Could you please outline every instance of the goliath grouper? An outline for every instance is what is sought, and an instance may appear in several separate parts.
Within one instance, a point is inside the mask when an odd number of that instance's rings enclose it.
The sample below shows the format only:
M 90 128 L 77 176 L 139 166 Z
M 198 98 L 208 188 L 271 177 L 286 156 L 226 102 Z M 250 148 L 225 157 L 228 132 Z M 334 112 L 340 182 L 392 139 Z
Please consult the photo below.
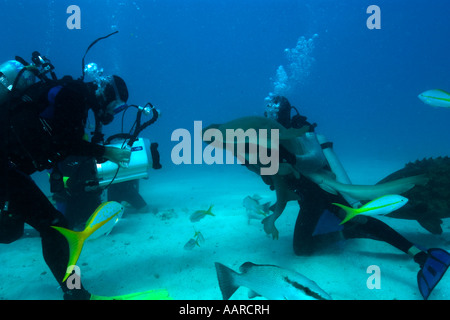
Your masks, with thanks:
M 262 296 L 270 300 L 331 300 L 331 297 L 314 282 L 301 274 L 294 271 L 284 269 L 274 265 L 258 265 L 250 262 L 246 262 L 239 267 L 240 274 L 220 263 L 215 263 L 220 288 L 224 300 L 228 300 L 240 286 L 249 287 L 249 299 L 258 296 Z
M 429 179 L 427 184 L 423 185 L 418 185 L 402 194 L 405 197 L 409 199 L 409 202 L 401 208 L 387 216 L 394 218 L 413 220 L 417 220 L 420 225 L 432 234 L 442 234 L 442 219 L 450 217 L 450 157 L 438 157 L 407 163 L 405 167 L 391 174 L 378 183 L 384 183 L 406 177 L 423 174 Z

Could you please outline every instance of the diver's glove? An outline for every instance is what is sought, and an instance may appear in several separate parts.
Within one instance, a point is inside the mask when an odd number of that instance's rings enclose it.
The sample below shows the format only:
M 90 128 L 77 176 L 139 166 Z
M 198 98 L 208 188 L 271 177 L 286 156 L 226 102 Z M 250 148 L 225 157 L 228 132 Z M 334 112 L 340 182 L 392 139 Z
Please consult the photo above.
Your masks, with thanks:
M 129 163 L 131 155 L 131 150 L 126 148 L 124 149 L 114 147 L 106 146 L 105 145 L 105 150 L 104 157 L 111 161 L 120 165 L 121 166 L 125 166 Z

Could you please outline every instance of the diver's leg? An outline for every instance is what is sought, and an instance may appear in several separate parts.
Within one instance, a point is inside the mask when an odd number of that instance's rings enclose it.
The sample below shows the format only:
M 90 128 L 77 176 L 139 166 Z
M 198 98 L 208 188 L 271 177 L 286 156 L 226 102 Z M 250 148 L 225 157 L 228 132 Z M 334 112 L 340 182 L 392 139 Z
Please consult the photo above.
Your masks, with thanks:
M 379 220 L 371 217 L 363 216 L 358 216 L 354 218 L 352 223 L 347 222 L 343 233 L 345 238 L 367 238 L 386 242 L 413 257 L 414 261 L 419 264 L 420 268 L 417 278 L 419 289 L 424 299 L 427 299 L 433 290 L 437 285 L 449 267 L 450 265 L 450 255 L 447 251 L 437 248 L 433 248 L 425 250 L 420 249 L 393 229 L 386 224 Z
M 360 238 L 366 238 L 385 242 L 395 247 L 405 253 L 409 253 L 409 250 L 413 247 L 415 247 L 413 243 L 408 240 L 385 223 L 375 218 L 368 216 L 359 215 L 344 224 L 343 234 L 345 239 Z
M 67 270 L 67 262 L 69 258 L 69 249 L 67 241 L 59 232 L 50 226 L 56 226 L 67 227 L 67 222 L 63 215 L 58 211 L 54 207 L 31 178 L 15 170 L 11 170 L 9 175 L 10 197 L 10 208 L 12 212 L 19 213 L 23 217 L 24 221 L 37 230 L 40 234 L 42 242 L 43 257 L 48 266 L 64 292 L 68 291 L 66 284 L 61 282 Z M 78 290 L 77 294 L 83 299 L 86 295 L 87 291 L 83 290 Z
M 64 214 L 68 221 L 71 229 L 78 230 L 80 229 L 83 230 L 87 221 L 101 203 L 101 199 L 100 195 L 94 192 L 82 192 L 84 193 L 72 195 L 68 198 L 66 202 L 65 214 Z
M 305 255 L 312 254 L 323 242 L 329 240 L 336 235 L 336 232 L 331 232 L 326 236 L 322 235 L 320 236 L 314 235 L 315 230 L 322 215 L 325 211 L 336 208 L 330 208 L 330 203 L 339 201 L 337 196 L 331 195 L 323 190 L 314 183 L 306 179 L 302 179 L 297 185 L 297 189 L 301 196 L 301 200 L 299 201 L 300 209 L 296 222 L 294 231 L 293 244 L 295 255 Z
M 321 211 L 320 209 L 316 209 L 310 210 L 301 205 L 301 206 L 296 222 L 294 231 L 293 242 L 293 248 L 296 255 L 309 255 L 313 253 L 315 249 L 315 243 L 313 235 L 315 225 L 316 225 L 320 217 Z

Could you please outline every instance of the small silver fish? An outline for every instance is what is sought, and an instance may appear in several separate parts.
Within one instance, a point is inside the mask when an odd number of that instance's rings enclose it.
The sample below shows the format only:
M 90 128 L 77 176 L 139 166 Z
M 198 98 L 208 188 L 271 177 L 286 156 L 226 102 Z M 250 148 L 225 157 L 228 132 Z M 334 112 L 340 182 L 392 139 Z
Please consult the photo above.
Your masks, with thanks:
M 198 210 L 191 214 L 190 219 L 191 222 L 195 222 L 199 221 L 205 217 L 206 215 L 215 216 L 211 211 L 213 207 L 213 205 L 211 205 L 208 210 Z
M 215 265 L 220 288 L 224 300 L 228 300 L 240 286 L 244 286 L 250 289 L 249 294 L 249 299 L 258 296 L 262 296 L 270 300 L 331 300 L 331 297 L 314 282 L 301 274 L 297 272 L 288 270 L 272 265 L 259 265 L 248 262 L 241 265 L 239 269 L 241 273 L 237 272 L 216 261 Z

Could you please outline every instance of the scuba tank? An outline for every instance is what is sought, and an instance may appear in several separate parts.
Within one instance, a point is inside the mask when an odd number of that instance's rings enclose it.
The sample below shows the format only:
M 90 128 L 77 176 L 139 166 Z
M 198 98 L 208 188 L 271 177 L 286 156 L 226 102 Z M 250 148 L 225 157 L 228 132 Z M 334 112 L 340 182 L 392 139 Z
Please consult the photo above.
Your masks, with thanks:
M 12 93 L 17 89 L 20 93 L 29 87 L 34 84 L 36 79 L 35 74 L 33 67 L 26 66 L 20 62 L 16 60 L 10 60 L 5 62 L 0 65 L 0 105 L 8 101 Z
M 320 144 L 322 148 L 323 153 L 331 170 L 336 176 L 336 181 L 346 184 L 352 184 L 351 181 L 342 164 L 334 152 L 332 147 L 333 143 L 328 141 L 325 136 L 316 133 L 317 140 Z M 346 201 L 354 208 L 358 208 L 362 206 L 360 201 L 349 196 L 345 194 L 341 194 Z

